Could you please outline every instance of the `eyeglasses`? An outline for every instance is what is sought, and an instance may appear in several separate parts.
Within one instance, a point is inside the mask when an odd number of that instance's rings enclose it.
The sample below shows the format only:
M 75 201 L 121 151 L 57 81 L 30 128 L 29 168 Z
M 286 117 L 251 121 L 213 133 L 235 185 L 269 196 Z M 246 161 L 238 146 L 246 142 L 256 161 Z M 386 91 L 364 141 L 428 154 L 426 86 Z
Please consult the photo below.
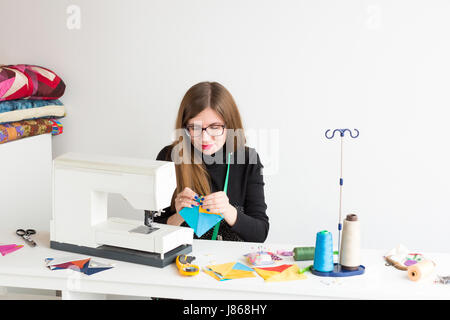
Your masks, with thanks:
M 208 135 L 214 137 L 223 135 L 225 127 L 227 126 L 223 125 L 212 124 L 205 128 L 203 128 L 200 126 L 191 125 L 187 125 L 185 128 L 187 134 L 192 137 L 198 137 L 202 135 L 204 130 L 205 131 L 206 131 Z

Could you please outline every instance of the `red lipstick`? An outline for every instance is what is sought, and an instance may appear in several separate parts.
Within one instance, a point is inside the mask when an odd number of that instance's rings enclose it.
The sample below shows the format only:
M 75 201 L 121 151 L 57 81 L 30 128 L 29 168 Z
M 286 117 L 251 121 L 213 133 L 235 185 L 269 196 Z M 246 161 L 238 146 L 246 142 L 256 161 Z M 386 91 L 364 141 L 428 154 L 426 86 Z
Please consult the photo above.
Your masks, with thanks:
M 205 150 L 209 149 L 214 145 L 212 144 L 203 145 L 202 143 L 202 149 Z

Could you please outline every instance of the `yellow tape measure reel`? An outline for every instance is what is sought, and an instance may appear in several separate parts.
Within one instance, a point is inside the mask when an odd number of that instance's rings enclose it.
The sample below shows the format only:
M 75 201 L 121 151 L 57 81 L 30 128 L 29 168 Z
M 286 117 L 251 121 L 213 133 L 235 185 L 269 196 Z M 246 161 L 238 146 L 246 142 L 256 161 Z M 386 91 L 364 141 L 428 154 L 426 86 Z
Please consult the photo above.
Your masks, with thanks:
M 176 264 L 178 269 L 180 273 L 181 274 L 185 276 L 193 276 L 198 274 L 199 272 L 199 267 L 190 263 L 194 260 L 195 260 L 195 256 L 178 255 L 176 259 Z

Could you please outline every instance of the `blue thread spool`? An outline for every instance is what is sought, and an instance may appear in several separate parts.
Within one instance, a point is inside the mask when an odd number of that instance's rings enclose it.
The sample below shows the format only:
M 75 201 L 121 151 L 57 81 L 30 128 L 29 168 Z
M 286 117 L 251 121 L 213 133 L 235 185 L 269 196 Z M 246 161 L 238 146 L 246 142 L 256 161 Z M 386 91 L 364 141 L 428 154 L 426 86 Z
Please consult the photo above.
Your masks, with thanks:
M 317 233 L 316 237 L 316 241 L 314 259 L 314 263 L 313 268 L 320 272 L 328 272 L 333 271 L 334 267 L 333 258 L 333 249 L 332 234 L 325 230 L 324 230 Z

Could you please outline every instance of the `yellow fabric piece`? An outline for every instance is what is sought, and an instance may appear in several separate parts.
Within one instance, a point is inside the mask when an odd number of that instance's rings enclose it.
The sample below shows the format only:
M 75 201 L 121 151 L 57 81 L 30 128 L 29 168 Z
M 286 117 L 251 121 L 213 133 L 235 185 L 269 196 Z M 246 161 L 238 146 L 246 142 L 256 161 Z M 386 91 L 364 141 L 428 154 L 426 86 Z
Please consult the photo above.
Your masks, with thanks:
M 218 277 L 213 271 L 210 271 L 206 269 L 202 270 L 207 274 L 219 281 L 223 280 L 223 279 Z
M 236 270 L 231 270 L 231 271 L 227 273 L 226 278 L 229 279 L 234 279 L 252 277 L 256 277 L 252 271 Z
M 206 210 L 202 208 L 204 207 L 200 206 L 199 206 L 199 212 L 206 213 L 210 213 Z
M 305 279 L 308 277 L 304 274 L 300 274 L 298 265 L 295 264 L 281 272 L 274 271 L 270 271 L 259 268 L 254 268 L 255 271 L 268 282 L 276 282 L 285 281 L 300 280 Z
M 206 266 L 203 270 L 204 272 L 219 281 L 231 279 L 237 279 L 242 278 L 255 277 L 254 272 L 252 271 L 241 270 L 237 269 L 232 269 L 236 263 L 232 262 L 233 263 L 227 263 L 218 265 L 214 265 Z
M 257 268 L 254 268 L 257 273 L 264 279 L 266 280 L 274 276 L 275 275 L 280 273 L 281 272 L 274 271 L 270 271 Z
M 224 276 L 229 273 L 232 269 L 235 263 L 233 262 L 229 263 L 226 263 L 224 264 L 207 266 L 207 267 L 220 274 L 223 276 Z
M 212 212 L 210 212 L 205 209 L 201 206 L 199 206 L 199 212 L 209 214 L 213 214 L 220 215 L 220 213 Z

